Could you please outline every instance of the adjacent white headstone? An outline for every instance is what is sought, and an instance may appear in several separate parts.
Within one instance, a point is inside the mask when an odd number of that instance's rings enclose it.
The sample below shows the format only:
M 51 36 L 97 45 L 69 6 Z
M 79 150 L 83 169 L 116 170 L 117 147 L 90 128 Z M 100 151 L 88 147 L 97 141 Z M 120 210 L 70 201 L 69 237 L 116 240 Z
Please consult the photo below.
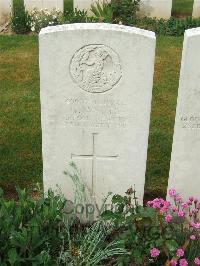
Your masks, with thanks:
M 8 21 L 11 13 L 11 9 L 12 1 L 10 0 L 0 0 L 0 25 L 2 25 Z
M 193 8 L 193 12 L 192 16 L 195 18 L 200 18 L 200 0 L 194 0 Z
M 55 8 L 60 10 L 63 11 L 63 0 L 24 0 L 24 3 L 27 10 L 31 10 L 35 8 L 40 9 L 45 9 L 50 10 L 55 9 Z
M 131 185 L 135 185 L 140 202 L 143 198 L 150 117 L 154 64 L 155 42 L 155 33 L 131 27 L 107 24 L 70 24 L 42 29 L 40 33 L 40 65 L 42 132 L 43 148 L 43 167 L 44 189 L 55 188 L 58 183 L 67 198 L 73 198 L 72 182 L 63 173 L 70 161 L 74 161 L 82 173 L 83 179 L 89 190 L 99 204 L 104 196 L 111 192 L 123 194 Z
M 200 55 L 199 51 L 200 43 L 200 27 L 195 29 L 187 30 L 185 33 L 181 71 L 176 117 L 171 162 L 171 166 L 169 178 L 169 188 L 175 188 L 186 198 L 189 196 L 199 196 L 200 186 Z
M 172 4 L 172 0 L 141 0 L 140 5 L 140 9 L 139 14 L 140 16 L 144 16 L 154 18 L 154 17 L 160 19 L 158 18 L 169 19 L 171 16 Z

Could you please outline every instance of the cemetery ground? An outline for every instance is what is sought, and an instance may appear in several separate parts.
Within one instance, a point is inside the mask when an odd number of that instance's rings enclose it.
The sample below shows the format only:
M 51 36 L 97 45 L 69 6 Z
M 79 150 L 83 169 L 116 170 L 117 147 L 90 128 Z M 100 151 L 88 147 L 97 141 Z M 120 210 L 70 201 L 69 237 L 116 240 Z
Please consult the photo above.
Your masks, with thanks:
M 38 56 L 38 38 L 35 36 L 0 36 L 0 81 L 1 95 L 0 138 L 1 142 L 0 171 L 0 187 L 4 188 L 7 196 L 12 197 L 16 186 L 31 188 L 35 187 L 37 182 L 42 183 L 42 166 L 41 143 L 40 107 L 39 94 L 39 79 Z M 164 197 L 166 192 L 169 170 L 176 104 L 182 47 L 183 37 L 160 37 L 157 37 L 156 59 L 154 81 L 152 109 L 150 131 L 147 168 L 146 177 L 146 198 L 153 198 L 159 195 Z

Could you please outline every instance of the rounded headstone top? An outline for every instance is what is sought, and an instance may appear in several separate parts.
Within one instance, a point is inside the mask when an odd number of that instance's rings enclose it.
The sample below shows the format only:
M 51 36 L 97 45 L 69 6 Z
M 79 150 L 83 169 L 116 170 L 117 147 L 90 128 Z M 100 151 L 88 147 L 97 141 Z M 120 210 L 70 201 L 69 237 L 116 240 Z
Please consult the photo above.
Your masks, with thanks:
M 102 30 L 106 31 L 107 30 L 111 31 L 111 30 L 115 31 L 119 31 L 129 33 L 136 34 L 151 38 L 155 38 L 155 33 L 151 31 L 146 30 L 134 27 L 127 26 L 114 24 L 104 23 L 76 23 L 72 24 L 66 24 L 55 26 L 49 26 L 45 28 L 44 28 L 40 31 L 40 35 L 51 33 L 59 32 L 64 31 L 83 30 Z

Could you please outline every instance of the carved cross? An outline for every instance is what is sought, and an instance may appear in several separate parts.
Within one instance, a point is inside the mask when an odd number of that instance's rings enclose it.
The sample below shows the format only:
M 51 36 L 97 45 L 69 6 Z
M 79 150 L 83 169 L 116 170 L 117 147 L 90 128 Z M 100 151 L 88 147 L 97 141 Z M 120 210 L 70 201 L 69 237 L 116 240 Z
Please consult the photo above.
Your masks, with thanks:
M 71 154 L 71 158 L 74 159 L 72 158 L 84 159 L 88 159 L 92 160 L 92 192 L 92 196 L 95 196 L 95 187 L 94 189 L 96 179 L 97 177 L 96 167 L 98 159 L 109 160 L 116 160 L 118 157 L 118 155 L 103 156 L 97 155 L 96 150 L 96 141 L 98 133 L 92 133 L 92 142 L 93 140 L 92 153 L 90 154 L 78 154 L 80 155 L 75 154 Z

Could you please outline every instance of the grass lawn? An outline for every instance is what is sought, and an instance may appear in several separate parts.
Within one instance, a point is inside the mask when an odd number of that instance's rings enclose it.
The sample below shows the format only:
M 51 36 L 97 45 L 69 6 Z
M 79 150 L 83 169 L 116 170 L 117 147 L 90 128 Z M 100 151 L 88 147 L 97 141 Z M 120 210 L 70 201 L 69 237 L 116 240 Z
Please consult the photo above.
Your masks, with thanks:
M 173 0 L 172 15 L 175 16 L 191 16 L 192 14 L 193 8 L 193 4 L 194 0 Z
M 22 187 L 32 187 L 38 182 L 42 183 L 42 167 L 41 144 L 40 112 L 39 91 L 38 49 L 38 40 L 36 36 L 0 36 L 0 141 L 0 186 L 11 192 L 16 184 Z M 152 110 L 146 180 L 146 189 L 147 195 L 163 195 L 166 190 L 170 159 L 174 122 L 177 94 L 181 55 L 183 37 L 158 37 L 153 95 Z

